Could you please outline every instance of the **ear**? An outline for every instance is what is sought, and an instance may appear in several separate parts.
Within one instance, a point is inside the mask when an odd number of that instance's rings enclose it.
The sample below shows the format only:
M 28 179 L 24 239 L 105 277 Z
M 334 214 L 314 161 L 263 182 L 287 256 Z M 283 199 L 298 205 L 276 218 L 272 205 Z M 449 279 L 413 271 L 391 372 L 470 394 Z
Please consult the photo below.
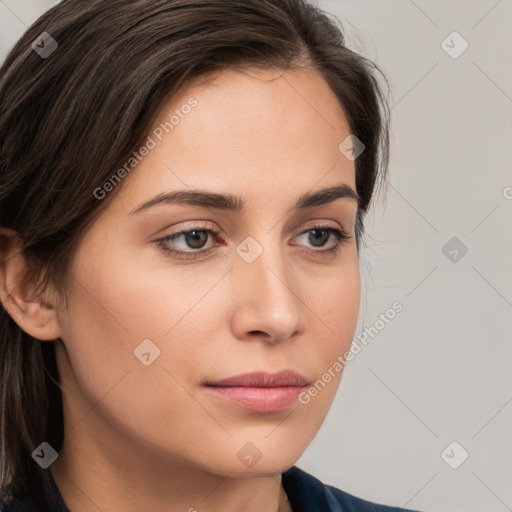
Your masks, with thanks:
M 61 336 L 61 332 L 58 320 L 56 307 L 58 303 L 55 299 L 57 295 L 52 291 L 47 290 L 42 297 L 37 297 L 34 276 L 28 261 L 21 253 L 19 238 L 17 232 L 7 228 L 0 227 L 0 300 L 8 313 L 23 331 L 39 340 L 52 340 L 57 339 Z

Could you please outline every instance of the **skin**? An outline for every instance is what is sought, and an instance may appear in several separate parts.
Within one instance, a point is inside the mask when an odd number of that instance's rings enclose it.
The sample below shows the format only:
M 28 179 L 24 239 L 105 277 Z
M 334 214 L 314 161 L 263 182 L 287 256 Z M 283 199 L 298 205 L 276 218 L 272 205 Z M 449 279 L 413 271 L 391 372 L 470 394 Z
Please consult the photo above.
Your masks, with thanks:
M 166 120 L 193 95 L 199 103 L 122 182 L 119 193 L 82 239 L 70 269 L 70 299 L 65 309 L 51 287 L 40 302 L 34 300 L 30 279 L 19 279 L 25 263 L 12 244 L 3 243 L 6 260 L 1 266 L 2 303 L 21 328 L 41 340 L 56 340 L 56 354 L 63 387 L 65 438 L 58 458 L 49 468 L 68 506 L 74 512 L 97 510 L 113 512 L 157 511 L 250 512 L 290 510 L 281 482 L 281 473 L 296 462 L 316 434 L 329 409 L 341 378 L 341 372 L 306 405 L 296 402 L 284 411 L 271 413 L 251 412 L 212 395 L 201 384 L 249 372 L 294 369 L 314 384 L 350 346 L 359 313 L 360 277 L 354 227 L 358 202 L 347 197 L 299 212 L 291 208 L 302 194 L 344 183 L 355 189 L 355 166 L 337 148 L 350 132 L 342 109 L 326 82 L 314 71 L 224 71 L 207 83 L 196 80 L 164 105 L 154 126 Z M 132 215 L 130 211 L 161 193 L 194 187 L 239 196 L 246 201 L 243 213 L 186 205 L 161 204 Z M 190 227 L 216 230 L 220 235 L 211 235 L 196 249 L 184 235 L 166 245 L 184 251 L 212 250 L 192 260 L 165 254 L 155 241 Z M 319 224 L 345 229 L 351 236 L 336 255 L 321 252 L 336 245 L 334 235 L 316 245 L 309 230 Z M 132 352 L 147 337 L 162 351 L 150 366 L 144 366 Z M 250 235 L 264 248 L 262 254 L 249 265 L 235 250 Z M 259 449 L 262 458 L 250 468 L 242 464 L 236 453 L 249 441 Z M 13 233 L 3 230 L 5 240 Z

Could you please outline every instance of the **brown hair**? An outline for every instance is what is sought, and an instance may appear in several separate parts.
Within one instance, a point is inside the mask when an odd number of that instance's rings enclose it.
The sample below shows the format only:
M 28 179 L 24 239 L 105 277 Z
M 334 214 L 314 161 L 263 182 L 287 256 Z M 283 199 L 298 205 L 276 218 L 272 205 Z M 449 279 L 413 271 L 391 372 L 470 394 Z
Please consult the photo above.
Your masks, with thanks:
M 92 192 L 109 180 L 145 139 L 162 103 L 183 85 L 204 74 L 229 68 L 244 69 L 251 67 L 284 69 L 309 68 L 319 71 L 335 93 L 346 114 L 351 132 L 366 145 L 356 162 L 356 188 L 360 198 L 356 222 L 356 238 L 359 250 L 365 216 L 379 179 L 384 181 L 389 153 L 389 108 L 376 75 L 382 73 L 373 62 L 347 48 L 339 21 L 303 0 L 70 0 L 64 0 L 40 17 L 17 42 L 0 69 L 0 226 L 14 230 L 19 237 L 21 253 L 32 263 L 40 291 L 50 282 L 65 296 L 67 271 L 75 248 L 90 224 L 116 195 L 119 185 L 101 202 Z M 32 460 L 31 453 L 43 440 L 59 451 L 63 438 L 62 402 L 53 342 L 42 342 L 26 334 L 1 307 L 0 312 L 0 425 L 1 429 L 0 504 L 28 494 L 38 506 L 49 508 L 49 470 L 44 470 Z M 43 58 L 31 45 L 45 31 L 59 44 L 52 54 Z

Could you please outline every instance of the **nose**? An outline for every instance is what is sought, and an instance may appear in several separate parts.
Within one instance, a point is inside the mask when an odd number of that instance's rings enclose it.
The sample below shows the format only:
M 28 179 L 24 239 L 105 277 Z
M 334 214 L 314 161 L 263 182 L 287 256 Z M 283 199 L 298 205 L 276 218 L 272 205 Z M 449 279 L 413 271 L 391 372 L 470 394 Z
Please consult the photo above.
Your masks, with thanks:
M 302 331 L 305 319 L 304 314 L 305 303 L 298 286 L 299 282 L 292 267 L 281 249 L 277 248 L 267 248 L 253 261 L 249 263 L 241 257 L 236 259 L 235 265 L 231 273 L 232 285 L 232 316 L 231 325 L 235 335 L 238 339 L 249 340 L 260 339 L 270 344 L 286 341 L 292 338 Z

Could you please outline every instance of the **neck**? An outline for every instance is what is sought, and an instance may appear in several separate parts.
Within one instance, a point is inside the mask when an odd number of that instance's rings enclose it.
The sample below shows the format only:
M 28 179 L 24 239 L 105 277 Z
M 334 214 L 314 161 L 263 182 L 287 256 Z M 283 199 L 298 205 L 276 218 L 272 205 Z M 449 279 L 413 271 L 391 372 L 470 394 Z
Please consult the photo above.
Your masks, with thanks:
M 293 512 L 282 484 L 281 474 L 260 477 L 234 478 L 213 474 L 194 467 L 172 463 L 163 465 L 146 457 L 136 457 L 136 461 L 120 457 L 112 460 L 103 452 L 88 449 L 86 453 L 69 442 L 62 446 L 58 458 L 50 468 L 53 477 L 68 509 L 74 512 L 104 511 L 115 512 L 137 512 L 144 510 L 175 512 L 196 512 L 200 511 L 217 512 Z M 133 454 L 133 450 L 116 450 L 117 453 Z

